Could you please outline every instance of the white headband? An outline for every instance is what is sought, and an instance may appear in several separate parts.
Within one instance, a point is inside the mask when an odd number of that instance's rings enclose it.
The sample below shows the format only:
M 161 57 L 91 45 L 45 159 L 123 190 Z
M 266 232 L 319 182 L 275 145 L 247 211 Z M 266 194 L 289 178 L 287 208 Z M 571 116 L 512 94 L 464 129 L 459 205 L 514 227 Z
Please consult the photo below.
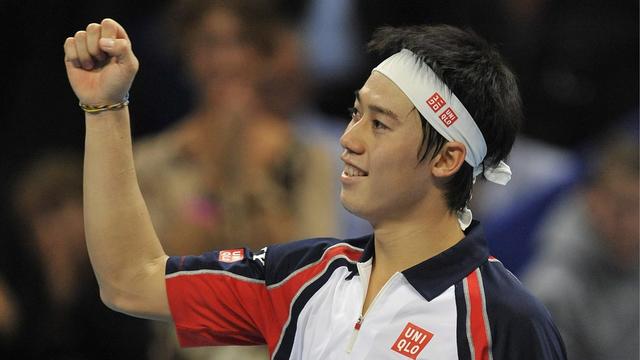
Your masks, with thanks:
M 371 71 L 377 71 L 384 75 L 397 85 L 409 99 L 420 113 L 439 134 L 449 141 L 458 141 L 465 145 L 466 151 L 465 161 L 474 168 L 473 177 L 484 172 L 485 179 L 504 186 L 511 179 L 511 172 L 509 166 L 502 161 L 494 168 L 484 167 L 482 163 L 487 151 L 484 137 L 471 115 L 456 96 L 438 76 L 434 73 L 432 69 L 409 50 L 404 49 L 385 60 Z M 465 208 L 465 212 L 460 215 L 461 224 L 465 229 L 471 221 L 471 214 L 469 209 Z

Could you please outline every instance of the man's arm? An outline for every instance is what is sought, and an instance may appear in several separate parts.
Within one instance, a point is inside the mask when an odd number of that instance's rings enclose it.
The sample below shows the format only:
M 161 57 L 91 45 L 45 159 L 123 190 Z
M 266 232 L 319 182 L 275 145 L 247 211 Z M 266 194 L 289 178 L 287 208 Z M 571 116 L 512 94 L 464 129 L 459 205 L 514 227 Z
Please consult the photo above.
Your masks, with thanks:
M 170 313 L 165 289 L 164 274 L 167 257 L 159 243 L 138 185 L 134 168 L 128 108 L 86 114 L 86 128 L 84 174 L 84 216 L 87 247 L 100 288 L 101 297 L 105 304 L 118 311 L 145 318 L 170 319 Z M 138 61 L 132 51 L 130 42 L 123 28 L 112 19 L 104 19 L 101 24 L 90 24 L 85 31 L 80 31 L 65 41 L 65 63 L 69 80 L 74 91 L 81 103 L 91 105 L 105 105 L 119 103 L 126 97 L 138 67 Z

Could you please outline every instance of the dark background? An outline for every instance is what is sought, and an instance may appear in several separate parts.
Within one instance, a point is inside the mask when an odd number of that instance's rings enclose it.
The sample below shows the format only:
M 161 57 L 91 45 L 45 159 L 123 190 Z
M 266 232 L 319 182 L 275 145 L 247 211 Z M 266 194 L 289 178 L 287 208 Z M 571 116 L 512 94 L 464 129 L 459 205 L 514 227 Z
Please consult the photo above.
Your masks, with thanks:
M 367 39 L 375 27 L 386 24 L 399 25 L 423 23 L 446 23 L 471 28 L 495 44 L 511 64 L 519 78 L 524 102 L 526 119 L 523 129 L 525 135 L 565 149 L 578 149 L 586 142 L 615 124 L 623 115 L 638 111 L 638 2 L 623 0 L 592 0 L 394 1 L 364 1 L 357 1 L 353 22 L 360 38 Z M 53 148 L 68 148 L 82 152 L 84 132 L 84 117 L 66 79 L 63 61 L 63 43 L 66 37 L 105 17 L 112 17 L 124 25 L 132 39 L 141 67 L 131 93 L 134 137 L 158 131 L 177 119 L 189 109 L 189 88 L 174 56 L 168 51 L 166 30 L 161 17 L 168 0 L 110 1 L 106 2 L 2 0 L 0 4 L 1 87 L 0 92 L 0 201 L 0 271 L 16 286 L 28 279 L 29 262 L 23 259 L 20 233 L 11 214 L 8 198 L 12 178 L 24 162 L 40 152 Z M 352 100 L 352 93 L 366 78 L 373 62 L 365 57 L 362 66 L 338 81 L 316 87 L 314 101 L 326 114 L 343 117 L 344 110 Z M 303 20 L 309 1 L 272 1 L 282 14 L 294 22 Z

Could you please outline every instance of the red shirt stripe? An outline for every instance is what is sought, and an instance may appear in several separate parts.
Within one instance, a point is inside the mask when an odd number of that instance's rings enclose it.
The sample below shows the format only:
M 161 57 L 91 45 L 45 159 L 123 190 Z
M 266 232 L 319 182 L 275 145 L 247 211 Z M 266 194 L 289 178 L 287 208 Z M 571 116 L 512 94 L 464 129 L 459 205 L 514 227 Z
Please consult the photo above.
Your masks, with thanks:
M 469 298 L 469 307 L 470 325 L 472 345 L 474 349 L 474 360 L 489 360 L 489 347 L 488 336 L 485 324 L 484 309 L 485 304 L 483 302 L 478 275 L 479 270 L 472 271 L 467 278 Z

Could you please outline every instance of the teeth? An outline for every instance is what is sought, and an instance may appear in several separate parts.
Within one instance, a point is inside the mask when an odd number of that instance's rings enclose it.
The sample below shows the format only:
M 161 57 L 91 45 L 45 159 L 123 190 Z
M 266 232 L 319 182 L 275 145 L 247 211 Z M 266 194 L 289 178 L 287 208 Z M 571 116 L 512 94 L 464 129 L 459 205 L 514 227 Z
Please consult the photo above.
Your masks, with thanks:
M 348 164 L 345 164 L 344 172 L 347 176 L 351 177 L 356 176 L 365 176 L 366 174 L 362 171 Z

